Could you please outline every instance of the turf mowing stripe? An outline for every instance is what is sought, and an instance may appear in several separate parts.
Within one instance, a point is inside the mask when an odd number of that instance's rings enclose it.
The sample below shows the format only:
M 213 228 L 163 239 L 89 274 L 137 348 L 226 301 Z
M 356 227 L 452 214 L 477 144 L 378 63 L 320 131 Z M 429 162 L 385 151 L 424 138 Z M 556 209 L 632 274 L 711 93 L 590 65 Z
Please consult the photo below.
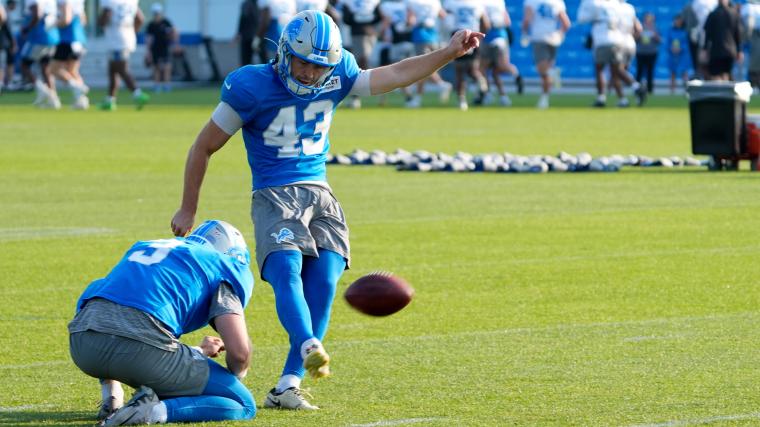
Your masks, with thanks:
M 449 338 L 462 338 L 480 336 L 488 336 L 518 334 L 533 334 L 543 332 L 551 332 L 576 329 L 613 328 L 640 325 L 674 324 L 682 322 L 720 320 L 734 318 L 750 318 L 760 316 L 760 311 L 720 314 L 701 316 L 691 316 L 612 322 L 595 322 L 584 324 L 559 324 L 545 327 L 527 328 L 518 328 L 484 331 L 466 331 L 454 333 L 411 336 L 399 336 L 360 340 L 338 340 L 330 342 L 332 347 L 349 347 L 363 345 L 370 343 L 385 343 L 414 340 L 439 340 Z M 0 365 L 0 369 L 23 369 L 68 364 L 69 360 L 57 360 L 11 365 Z M 642 341 L 648 339 L 679 339 L 682 335 L 659 336 L 626 338 L 625 341 Z M 255 347 L 256 351 L 278 351 L 288 346 L 282 345 L 275 346 Z
M 541 258 L 501 259 L 493 261 L 481 260 L 469 260 L 465 263 L 441 263 L 433 264 L 401 265 L 393 270 L 400 271 L 415 271 L 422 268 L 433 269 L 467 266 L 473 266 L 514 265 L 560 263 L 579 261 L 601 260 L 623 258 L 647 258 L 671 256 L 692 255 L 727 254 L 739 256 L 749 253 L 760 253 L 760 245 L 747 245 L 745 246 L 701 248 L 664 250 L 644 252 L 618 252 L 589 255 L 574 256 L 556 256 Z
M 13 370 L 18 369 L 25 369 L 41 367 L 62 365 L 67 364 L 72 362 L 65 360 L 54 360 L 56 361 L 51 361 L 35 362 L 26 364 L 6 365 L 0 365 L 0 369 L 9 369 Z
M 363 340 L 354 340 L 336 341 L 331 344 L 332 346 L 341 345 L 351 346 L 358 345 L 365 345 L 369 343 L 384 343 L 396 341 L 419 340 L 438 340 L 448 338 L 459 338 L 481 336 L 508 335 L 513 334 L 533 334 L 539 332 L 550 332 L 577 329 L 612 328 L 640 325 L 674 324 L 682 322 L 710 320 L 719 320 L 731 318 L 751 318 L 760 315 L 759 311 L 701 316 L 691 316 L 612 322 L 595 322 L 584 324 L 559 324 L 545 327 L 527 328 L 518 328 L 484 331 L 467 331 L 445 334 L 436 334 L 413 336 L 400 336 Z
M 446 418 L 436 417 L 432 418 L 414 418 L 394 420 L 387 420 L 364 424 L 352 424 L 351 427 L 364 427 L 387 426 L 391 426 L 409 424 L 413 424 L 425 422 L 432 422 L 446 420 Z
M 0 229 L 0 241 L 8 241 L 21 240 L 33 238 L 50 238 L 79 236 L 105 234 L 113 233 L 115 230 L 107 228 L 73 227 L 64 228 L 8 228 Z
M 701 425 L 727 421 L 736 421 L 756 419 L 760 419 L 760 413 L 749 413 L 747 414 L 728 415 L 722 416 L 717 416 L 699 419 L 695 419 L 675 421 L 670 421 L 661 423 L 647 424 L 640 424 L 629 426 L 632 427 L 674 427 L 678 426 Z
M 460 214 L 419 216 L 376 219 L 358 219 L 349 221 L 351 226 L 369 226 L 380 225 L 430 223 L 460 220 L 501 220 L 507 217 L 530 217 L 535 218 L 536 215 L 543 215 L 551 217 L 559 216 L 555 206 L 540 207 L 530 206 L 519 206 L 519 210 L 504 210 L 505 214 L 476 214 L 472 215 Z M 680 210 L 693 210 L 694 206 L 686 206 L 680 207 L 663 205 L 644 207 L 637 206 L 621 207 L 598 207 L 592 208 L 563 206 L 562 215 L 567 216 L 573 215 L 582 216 L 593 214 L 637 213 L 666 211 L 670 212 Z M 731 204 L 730 209 L 757 208 L 759 203 L 748 202 Z M 706 203 L 699 208 L 706 209 L 726 209 L 725 205 L 711 205 Z
M 684 338 L 692 334 L 677 334 L 675 335 L 657 336 L 653 335 L 649 336 L 641 336 L 631 337 L 623 339 L 624 342 L 637 342 L 657 340 L 668 340 Z
M 18 412 L 33 409 L 51 408 L 55 406 L 51 404 L 29 404 L 25 405 L 10 407 L 0 407 L 0 413 L 14 412 Z

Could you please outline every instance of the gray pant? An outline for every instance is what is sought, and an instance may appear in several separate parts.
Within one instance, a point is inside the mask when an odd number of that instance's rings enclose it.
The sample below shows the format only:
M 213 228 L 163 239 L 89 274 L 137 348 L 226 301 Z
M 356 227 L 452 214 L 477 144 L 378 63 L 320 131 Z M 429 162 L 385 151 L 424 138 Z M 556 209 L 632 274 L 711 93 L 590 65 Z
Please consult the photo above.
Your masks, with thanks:
M 185 345 L 180 345 L 177 351 L 166 351 L 138 341 L 114 335 L 92 331 L 74 333 L 70 335 L 70 353 L 73 361 L 83 372 L 95 378 L 116 380 L 135 388 L 145 385 L 151 388 L 161 397 L 186 396 L 200 395 L 205 388 L 209 377 L 209 367 L 206 358 Z
M 259 270 L 263 272 L 263 266 L 267 256 L 274 251 L 289 250 L 299 250 L 306 256 L 318 257 L 318 248 L 329 250 L 337 253 L 346 258 L 347 266 L 350 261 L 349 235 L 344 214 L 340 205 L 328 189 L 315 185 L 291 185 L 287 186 L 266 188 L 254 191 L 251 212 L 255 230 L 256 250 L 256 258 Z

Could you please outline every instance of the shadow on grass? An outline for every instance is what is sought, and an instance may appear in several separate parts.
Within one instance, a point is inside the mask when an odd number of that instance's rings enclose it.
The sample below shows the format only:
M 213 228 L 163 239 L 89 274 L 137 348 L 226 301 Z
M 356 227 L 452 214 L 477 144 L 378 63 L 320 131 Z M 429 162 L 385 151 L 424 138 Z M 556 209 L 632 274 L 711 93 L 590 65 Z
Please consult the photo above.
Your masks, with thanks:
M 16 412 L 10 412 L 0 413 L 0 426 L 37 426 L 42 424 L 49 425 L 82 426 L 92 426 L 96 424 L 93 411 L 68 411 L 70 412 L 50 411 L 43 412 L 37 411 L 20 411 Z

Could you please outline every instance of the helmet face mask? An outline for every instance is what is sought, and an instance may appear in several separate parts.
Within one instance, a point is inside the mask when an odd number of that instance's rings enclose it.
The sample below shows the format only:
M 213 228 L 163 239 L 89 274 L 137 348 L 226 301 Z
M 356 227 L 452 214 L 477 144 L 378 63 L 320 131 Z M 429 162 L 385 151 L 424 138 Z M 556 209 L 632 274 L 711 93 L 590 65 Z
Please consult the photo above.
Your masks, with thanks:
M 233 226 L 226 222 L 218 220 L 211 220 L 203 222 L 185 239 L 201 244 L 233 258 L 244 264 L 250 264 L 250 254 L 242 234 Z
M 283 31 L 278 44 L 278 52 L 276 60 L 277 72 L 286 89 L 294 96 L 305 99 L 312 99 L 319 95 L 329 81 L 335 68 L 339 64 L 342 57 L 342 41 L 338 27 L 326 13 L 309 10 L 297 14 L 287 25 Z M 311 85 L 307 85 L 294 78 L 292 65 L 294 56 L 306 62 L 324 67 L 324 73 Z

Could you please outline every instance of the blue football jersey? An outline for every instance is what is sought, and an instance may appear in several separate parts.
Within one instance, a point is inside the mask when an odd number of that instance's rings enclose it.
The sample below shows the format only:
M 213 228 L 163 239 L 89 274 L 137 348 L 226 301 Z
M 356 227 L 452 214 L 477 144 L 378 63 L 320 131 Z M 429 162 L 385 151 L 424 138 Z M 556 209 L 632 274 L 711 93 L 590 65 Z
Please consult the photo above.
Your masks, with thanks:
M 243 137 L 252 174 L 253 190 L 305 181 L 326 181 L 326 158 L 330 147 L 328 133 L 333 115 L 338 105 L 350 92 L 361 71 L 351 53 L 343 49 L 341 62 L 337 66 L 322 92 L 315 99 L 305 100 L 292 95 L 283 84 L 272 63 L 244 66 L 229 74 L 224 81 L 221 91 L 221 100 L 231 106 L 243 120 Z
M 196 242 L 179 238 L 148 241 L 137 241 L 105 278 L 94 281 L 86 289 L 77 303 L 77 312 L 82 309 L 88 300 L 98 297 L 141 310 L 161 321 L 178 338 L 182 335 L 204 327 L 208 322 L 210 302 L 222 282 L 229 283 L 244 307 L 249 303 L 253 288 L 253 278 L 248 265 Z

